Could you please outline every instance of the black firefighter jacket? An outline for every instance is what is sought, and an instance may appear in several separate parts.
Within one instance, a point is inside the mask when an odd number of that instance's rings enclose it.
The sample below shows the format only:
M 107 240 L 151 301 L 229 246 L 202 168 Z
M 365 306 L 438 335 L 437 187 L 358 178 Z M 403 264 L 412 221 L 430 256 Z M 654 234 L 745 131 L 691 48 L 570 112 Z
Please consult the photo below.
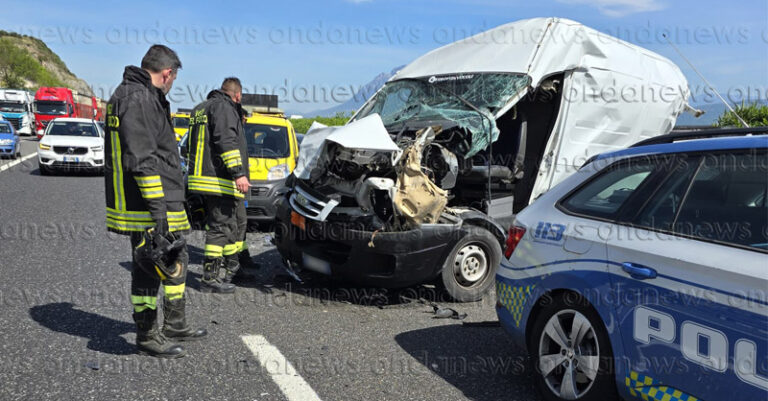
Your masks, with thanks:
M 109 231 L 125 234 L 142 231 L 154 225 L 154 220 L 166 218 L 171 232 L 186 232 L 190 227 L 185 210 L 185 190 L 178 149 L 170 117 L 170 106 L 162 91 L 152 85 L 150 76 L 144 69 L 129 65 L 125 70 L 122 83 L 117 87 L 107 105 L 105 148 L 105 180 L 107 227 Z
M 207 100 L 196 106 L 191 114 L 188 147 L 189 160 L 188 173 L 188 188 L 190 192 L 204 195 L 225 196 L 242 199 L 246 196 L 236 189 L 234 180 L 241 176 L 247 176 L 249 171 L 247 145 L 243 130 L 242 115 L 239 107 L 227 94 L 219 90 L 215 90 L 208 93 Z

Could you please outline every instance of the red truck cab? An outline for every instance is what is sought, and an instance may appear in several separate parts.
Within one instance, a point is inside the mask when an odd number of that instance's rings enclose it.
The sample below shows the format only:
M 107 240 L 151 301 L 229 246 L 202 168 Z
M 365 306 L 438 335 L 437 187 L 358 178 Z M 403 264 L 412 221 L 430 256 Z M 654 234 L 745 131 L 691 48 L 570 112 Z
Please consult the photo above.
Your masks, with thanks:
M 98 119 L 98 113 L 97 98 L 81 94 L 68 88 L 58 87 L 42 87 L 35 93 L 35 108 L 36 130 L 38 139 L 42 137 L 49 122 L 54 119 L 60 117 L 68 117 Z

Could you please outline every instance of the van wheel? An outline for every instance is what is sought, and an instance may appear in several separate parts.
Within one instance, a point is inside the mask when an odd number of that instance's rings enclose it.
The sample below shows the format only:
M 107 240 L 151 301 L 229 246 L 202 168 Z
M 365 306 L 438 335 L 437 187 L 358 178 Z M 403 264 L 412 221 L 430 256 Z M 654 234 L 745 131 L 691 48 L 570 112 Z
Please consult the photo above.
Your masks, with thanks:
M 533 361 L 534 383 L 544 399 L 550 401 L 573 400 L 618 400 L 613 374 L 613 358 L 609 338 L 601 319 L 591 306 L 582 298 L 575 295 L 571 297 L 556 297 L 539 312 L 528 340 L 530 354 Z
M 458 241 L 444 263 L 441 274 L 441 284 L 453 299 L 460 302 L 471 302 L 481 300 L 493 285 L 501 257 L 501 247 L 497 239 L 487 229 L 471 226 L 462 239 Z

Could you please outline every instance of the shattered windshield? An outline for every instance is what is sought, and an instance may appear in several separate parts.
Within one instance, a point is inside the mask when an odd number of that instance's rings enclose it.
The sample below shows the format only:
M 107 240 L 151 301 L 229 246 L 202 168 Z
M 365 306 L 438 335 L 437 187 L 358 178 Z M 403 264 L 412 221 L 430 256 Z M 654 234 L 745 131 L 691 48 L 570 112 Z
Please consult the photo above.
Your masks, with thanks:
M 398 80 L 387 83 L 378 93 L 357 115 L 355 119 L 360 119 L 374 113 L 379 113 L 385 126 L 389 128 L 413 119 L 429 119 L 450 120 L 473 133 L 472 146 L 467 156 L 471 156 L 487 147 L 489 134 L 492 142 L 498 138 L 498 130 L 494 123 L 489 125 L 489 120 L 493 122 L 495 113 L 509 102 L 511 98 L 529 84 L 530 79 L 527 75 L 503 73 L 466 74 L 433 76 L 417 79 Z M 482 116 L 462 99 L 479 109 L 486 117 Z

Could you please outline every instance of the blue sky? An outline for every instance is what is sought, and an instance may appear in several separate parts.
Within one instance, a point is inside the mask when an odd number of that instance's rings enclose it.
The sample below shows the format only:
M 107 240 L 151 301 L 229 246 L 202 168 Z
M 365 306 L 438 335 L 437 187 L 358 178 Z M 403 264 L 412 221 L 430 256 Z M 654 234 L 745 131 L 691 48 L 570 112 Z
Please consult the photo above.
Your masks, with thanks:
M 63 59 L 71 70 L 104 94 L 119 83 L 124 65 L 137 64 L 150 43 L 167 43 L 178 52 L 184 65 L 171 98 L 175 106 L 191 106 L 202 92 L 219 84 L 224 76 L 238 75 L 248 91 L 274 91 L 282 95 L 281 106 L 291 111 L 303 113 L 332 105 L 382 72 L 407 63 L 427 51 L 474 33 L 523 18 L 554 16 L 569 18 L 662 54 L 679 65 L 696 93 L 703 83 L 663 40 L 660 33 L 668 32 L 676 44 L 721 93 L 730 93 L 735 97 L 747 90 L 765 100 L 768 89 L 768 0 L 741 0 L 737 2 L 673 0 L 542 0 L 537 2 L 513 0 L 357 0 L 241 2 L 233 1 L 186 1 L 177 6 L 141 0 L 127 2 L 49 1 L 36 2 L 4 0 L 1 28 L 40 37 Z

